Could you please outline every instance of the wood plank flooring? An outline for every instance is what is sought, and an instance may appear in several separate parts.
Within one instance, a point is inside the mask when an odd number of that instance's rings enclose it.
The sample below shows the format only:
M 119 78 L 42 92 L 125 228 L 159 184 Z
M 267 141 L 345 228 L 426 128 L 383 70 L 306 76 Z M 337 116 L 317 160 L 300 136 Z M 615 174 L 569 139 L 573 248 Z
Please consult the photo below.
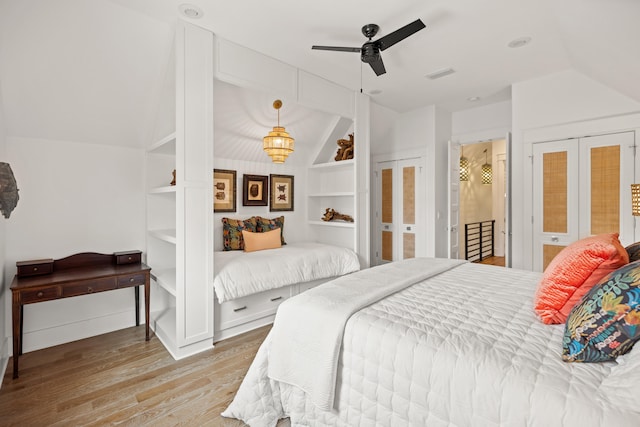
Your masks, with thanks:
M 486 258 L 478 263 L 485 264 L 499 266 L 505 267 L 505 257 L 499 257 L 496 256 L 492 257 Z
M 224 418 L 219 415 L 231 401 L 259 347 L 269 330 L 270 325 L 218 343 L 214 349 L 177 361 L 172 358 L 155 336 L 147 343 L 144 339 L 144 326 L 138 326 L 79 341 L 24 354 L 20 359 L 20 377 L 13 381 L 11 358 L 0 391 L 0 426 L 92 426 L 115 425 L 138 426 L 244 426 L 242 422 Z M 288 420 L 283 420 L 277 426 L 289 425 Z

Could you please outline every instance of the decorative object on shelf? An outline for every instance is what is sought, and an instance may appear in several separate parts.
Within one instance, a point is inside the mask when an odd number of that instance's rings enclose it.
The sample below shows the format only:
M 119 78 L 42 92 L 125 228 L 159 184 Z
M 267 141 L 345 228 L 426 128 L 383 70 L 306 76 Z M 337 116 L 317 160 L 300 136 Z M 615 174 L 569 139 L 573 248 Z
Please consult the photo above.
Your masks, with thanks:
M 485 164 L 482 165 L 482 171 L 481 176 L 482 184 L 492 184 L 492 168 L 491 164 L 488 164 L 487 159 L 487 149 L 484 150 L 485 156 Z
M 333 209 L 334 208 L 326 208 L 325 213 L 321 219 L 324 221 L 334 221 L 339 220 L 349 222 L 354 222 L 354 219 L 349 215 L 345 214 L 341 214 Z
M 290 175 L 284 175 L 270 174 L 270 211 L 294 211 L 294 176 Z
M 5 218 L 9 218 L 11 213 L 17 205 L 19 198 L 17 184 L 13 173 L 9 163 L 0 162 L 0 210 Z
M 268 206 L 268 176 L 256 175 L 251 175 L 243 174 L 243 206 Z
M 268 135 L 263 138 L 263 149 L 272 159 L 272 163 L 283 163 L 290 153 L 294 151 L 294 139 L 286 132 L 285 128 L 280 126 L 279 121 L 279 110 L 282 106 L 282 100 L 275 100 L 273 106 L 278 112 L 278 123 Z
M 338 139 L 337 143 L 339 148 L 335 157 L 335 161 L 339 161 L 344 160 L 353 159 L 354 155 L 354 133 L 349 134 L 349 139 Z
M 175 186 L 176 184 L 176 170 L 175 168 L 172 172 L 172 176 L 173 178 L 171 182 L 170 181 L 170 186 Z
M 214 212 L 236 212 L 236 170 L 230 170 L 214 169 L 213 182 L 213 201 Z
M 631 184 L 631 195 L 632 211 L 632 215 L 635 216 L 640 216 L 640 184 Z
M 460 168 L 460 181 L 469 181 L 470 175 L 470 165 L 468 159 L 464 156 L 463 151 L 463 147 L 461 147 Z

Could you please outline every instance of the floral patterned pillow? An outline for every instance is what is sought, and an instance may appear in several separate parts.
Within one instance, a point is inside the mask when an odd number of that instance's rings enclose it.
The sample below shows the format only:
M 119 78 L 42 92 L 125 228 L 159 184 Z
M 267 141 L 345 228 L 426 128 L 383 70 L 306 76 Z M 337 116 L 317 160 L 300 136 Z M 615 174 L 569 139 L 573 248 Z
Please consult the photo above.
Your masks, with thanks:
M 629 256 L 629 261 L 631 262 L 640 260 L 640 242 L 636 242 L 626 247 L 625 248 Z
M 572 310 L 567 320 L 563 343 L 563 360 L 570 362 L 599 362 L 613 360 L 618 356 L 629 352 L 636 341 L 640 340 L 640 260 L 621 267 L 608 275 L 589 291 Z
M 257 225 L 257 232 L 264 232 L 272 230 L 279 228 L 281 229 L 281 244 L 286 245 L 284 238 L 284 223 L 285 217 L 283 216 L 277 217 L 272 219 L 262 218 L 264 217 L 256 217 Z
M 223 251 L 238 250 L 244 250 L 244 242 L 242 232 L 244 230 L 255 232 L 257 231 L 257 224 L 256 217 L 252 217 L 245 220 L 239 220 L 227 218 L 222 218 L 221 220 L 223 224 Z

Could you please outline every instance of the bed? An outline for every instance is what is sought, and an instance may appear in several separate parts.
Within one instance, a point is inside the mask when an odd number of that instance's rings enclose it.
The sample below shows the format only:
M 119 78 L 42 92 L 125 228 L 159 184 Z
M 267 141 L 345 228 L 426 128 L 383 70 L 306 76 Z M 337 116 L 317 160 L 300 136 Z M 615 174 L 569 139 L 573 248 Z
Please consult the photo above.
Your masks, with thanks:
M 221 415 L 243 420 L 251 426 L 274 426 L 279 418 L 289 417 L 292 425 L 361 426 L 636 426 L 640 424 L 640 412 L 637 398 L 640 381 L 640 350 L 635 349 L 611 362 L 597 363 L 567 363 L 560 358 L 565 325 L 544 325 L 532 309 L 540 273 L 469 263 L 457 260 L 419 258 L 376 267 L 334 280 L 290 299 L 280 306 L 272 329 L 259 350 L 233 401 Z
M 337 277 L 360 270 L 360 264 L 357 254 L 352 250 L 345 248 L 313 242 L 290 243 L 279 248 L 252 252 L 234 251 L 214 251 L 214 287 L 216 296 L 214 341 L 219 341 L 272 322 L 278 305 L 291 297 Z

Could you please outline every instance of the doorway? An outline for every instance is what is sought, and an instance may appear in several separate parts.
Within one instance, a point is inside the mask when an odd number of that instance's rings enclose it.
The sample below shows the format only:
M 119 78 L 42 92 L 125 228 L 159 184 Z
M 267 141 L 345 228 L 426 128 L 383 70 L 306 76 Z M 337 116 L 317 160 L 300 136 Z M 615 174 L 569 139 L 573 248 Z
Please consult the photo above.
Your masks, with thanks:
M 506 198 L 507 194 L 507 166 L 506 139 L 501 139 L 462 144 L 460 148 L 459 218 L 459 231 L 458 236 L 459 258 L 471 261 L 495 265 L 505 266 L 507 219 L 506 211 L 508 202 Z

